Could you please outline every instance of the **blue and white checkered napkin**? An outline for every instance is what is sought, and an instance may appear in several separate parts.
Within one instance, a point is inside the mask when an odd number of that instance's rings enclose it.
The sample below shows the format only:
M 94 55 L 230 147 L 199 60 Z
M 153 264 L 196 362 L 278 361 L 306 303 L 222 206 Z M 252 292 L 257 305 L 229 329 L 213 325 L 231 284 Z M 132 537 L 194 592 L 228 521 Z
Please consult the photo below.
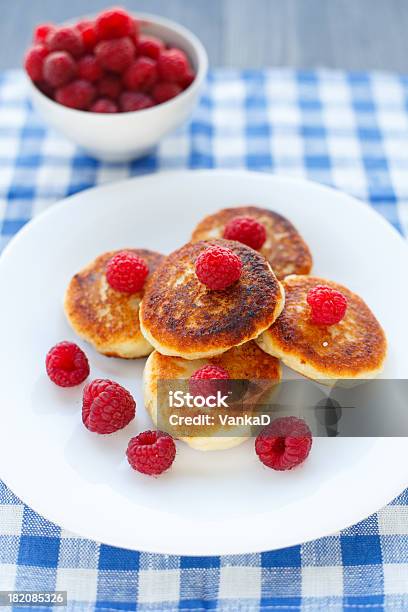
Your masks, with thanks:
M 218 71 L 210 74 L 208 84 L 192 122 L 164 140 L 154 155 L 129 164 L 104 164 L 87 157 L 61 136 L 49 130 L 29 106 L 23 74 L 11 71 L 0 76 L 0 238 L 2 247 L 29 219 L 65 196 L 98 184 L 164 169 L 197 168 L 245 168 L 311 178 L 368 201 L 402 233 L 408 234 L 408 78 L 389 74 L 351 74 L 327 71 L 303 72 L 275 70 L 246 72 Z M 227 557 L 198 558 L 147 554 L 110 547 L 76 537 L 39 517 L 0 483 L 0 590 L 68 590 L 69 611 L 161 610 L 218 610 L 223 612 L 345 610 L 408 610 L 408 490 L 390 505 L 363 522 L 342 532 L 304 545 L 278 551 Z

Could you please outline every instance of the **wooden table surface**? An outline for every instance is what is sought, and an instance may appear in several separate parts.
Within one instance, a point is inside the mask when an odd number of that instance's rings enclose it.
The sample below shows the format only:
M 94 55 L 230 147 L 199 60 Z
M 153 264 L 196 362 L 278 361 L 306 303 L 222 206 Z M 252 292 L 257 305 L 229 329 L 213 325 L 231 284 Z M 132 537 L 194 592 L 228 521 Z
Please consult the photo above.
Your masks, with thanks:
M 310 68 L 322 66 L 355 70 L 384 69 L 408 73 L 408 0 L 123 0 L 111 4 L 121 4 L 127 8 L 167 16 L 187 26 L 199 36 L 207 49 L 212 66 L 256 67 L 271 66 L 288 66 L 302 68 Z M 39 22 L 50 21 L 58 22 L 72 17 L 95 12 L 109 5 L 109 0 L 3 0 L 1 4 L 0 37 L 1 42 L 0 69 L 19 66 L 25 48 L 29 42 L 33 26 Z

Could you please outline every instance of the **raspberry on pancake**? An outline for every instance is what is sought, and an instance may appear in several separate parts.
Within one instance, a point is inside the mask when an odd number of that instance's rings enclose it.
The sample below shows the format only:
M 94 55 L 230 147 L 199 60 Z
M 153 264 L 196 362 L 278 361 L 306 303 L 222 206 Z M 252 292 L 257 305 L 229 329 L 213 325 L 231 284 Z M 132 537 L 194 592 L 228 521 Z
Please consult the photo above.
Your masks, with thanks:
M 239 279 L 224 290 L 211 290 L 197 278 L 195 267 L 197 258 L 210 246 L 206 241 L 187 244 L 170 255 L 146 281 L 144 296 L 140 309 L 140 328 L 147 341 L 163 354 L 192 359 L 211 357 L 255 338 L 272 324 L 281 312 L 284 302 L 284 295 L 280 284 L 267 261 L 261 254 L 238 242 L 220 239 L 211 241 L 212 245 L 228 249 L 241 259 L 242 267 Z
M 67 318 L 75 332 L 82 338 L 90 343 L 100 352 L 105 355 L 126 358 L 134 358 L 146 356 L 152 351 L 152 347 L 145 339 L 141 333 L 139 323 L 139 306 L 143 296 L 144 288 L 139 292 L 131 294 L 122 293 L 112 288 L 109 284 L 106 277 L 106 266 L 113 256 L 123 250 L 104 253 L 98 257 L 81 271 L 73 277 L 66 291 L 64 307 Z M 150 276 L 164 257 L 161 254 L 143 249 L 126 249 L 126 252 L 132 253 L 146 261 Z
M 312 267 L 312 258 L 309 248 L 291 222 L 281 215 L 268 209 L 252 206 L 239 206 L 241 207 L 226 208 L 204 218 L 196 227 L 192 235 L 192 241 L 207 240 L 223 237 L 226 227 L 233 219 L 245 217 L 253 218 L 266 229 L 266 240 L 261 242 L 260 252 L 269 262 L 279 280 L 290 274 L 308 274 Z
M 281 359 L 285 365 L 310 378 L 318 380 L 357 379 L 367 379 L 375 377 L 382 370 L 386 355 L 387 344 L 384 332 L 374 315 L 362 299 L 348 289 L 334 282 L 319 278 L 301 275 L 293 275 L 284 279 L 283 283 L 286 297 L 284 310 L 274 325 L 264 332 L 256 341 L 261 348 L 268 353 Z M 312 309 L 307 300 L 308 292 L 319 285 L 324 285 L 342 294 L 347 299 L 347 307 L 343 319 L 332 325 L 321 325 L 313 321 Z

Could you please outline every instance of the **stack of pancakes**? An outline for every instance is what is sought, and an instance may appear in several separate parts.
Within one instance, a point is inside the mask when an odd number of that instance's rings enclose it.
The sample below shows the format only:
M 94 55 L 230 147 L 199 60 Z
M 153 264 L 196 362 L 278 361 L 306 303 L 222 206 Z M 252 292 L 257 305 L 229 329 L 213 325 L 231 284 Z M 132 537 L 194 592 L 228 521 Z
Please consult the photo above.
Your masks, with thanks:
M 231 379 L 262 380 L 269 379 L 274 386 L 279 382 L 281 373 L 279 360 L 302 375 L 318 380 L 358 379 L 375 377 L 381 370 L 386 356 L 386 340 L 382 328 L 368 307 L 360 297 L 335 282 L 311 276 L 312 258 L 308 247 L 294 226 L 285 217 L 266 209 L 246 206 L 225 209 L 202 220 L 193 232 L 191 241 L 166 257 L 154 252 L 140 249 L 127 249 L 146 259 L 150 273 L 142 291 L 132 295 L 120 294 L 107 284 L 105 272 L 106 263 L 115 252 L 105 253 L 72 278 L 65 297 L 65 312 L 74 330 L 103 354 L 125 358 L 149 356 L 145 367 L 144 380 L 145 404 L 153 420 L 157 424 L 157 385 L 160 380 L 185 380 L 205 364 L 219 365 L 228 371 Z M 221 291 L 212 291 L 199 281 L 195 273 L 195 260 L 211 244 L 228 247 L 242 260 L 242 272 L 239 281 Z M 327 285 L 345 294 L 348 304 L 345 316 L 338 324 L 328 326 L 314 325 L 310 319 L 310 308 L 306 299 L 308 291 L 318 284 Z M 241 243 L 222 239 L 225 226 L 233 217 L 253 217 L 265 226 L 267 238 L 259 252 Z M 183 437 L 191 446 L 203 450 L 228 448 L 243 441 L 246 437 L 229 435 L 212 435 Z

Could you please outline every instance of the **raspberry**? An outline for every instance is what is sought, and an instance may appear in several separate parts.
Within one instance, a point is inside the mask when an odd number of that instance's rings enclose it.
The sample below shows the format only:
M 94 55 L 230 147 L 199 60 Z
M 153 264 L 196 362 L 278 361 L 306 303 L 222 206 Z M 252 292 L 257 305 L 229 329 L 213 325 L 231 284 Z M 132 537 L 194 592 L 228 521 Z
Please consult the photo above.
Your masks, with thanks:
M 102 113 L 117 113 L 119 109 L 115 103 L 111 100 L 107 98 L 100 98 L 91 106 L 90 110 L 91 112 Z
M 174 440 L 169 434 L 159 431 L 145 431 L 130 440 L 127 449 L 126 453 L 128 461 L 132 468 L 144 474 L 151 475 L 159 475 L 169 468 L 173 463 L 176 453 L 176 448 Z
M 152 95 L 157 103 L 162 103 L 167 101 L 173 98 L 179 94 L 182 90 L 178 84 L 166 81 L 159 81 L 154 87 L 152 91 Z
M 37 88 L 45 95 L 51 99 L 55 98 L 54 97 L 54 88 L 48 83 L 44 81 L 42 81 L 36 83 Z
M 36 43 L 45 43 L 45 41 L 49 33 L 53 32 L 56 29 L 54 25 L 49 23 L 44 23 L 46 24 L 41 24 L 35 28 L 33 37 L 33 41 Z
M 134 254 L 126 251 L 121 251 L 112 257 L 108 262 L 106 268 L 106 277 L 109 284 L 112 288 L 120 292 L 132 294 L 141 290 L 143 286 L 149 271 L 145 260 Z
M 98 43 L 95 48 L 95 54 L 99 63 L 104 69 L 119 73 L 123 73 L 132 62 L 135 51 L 134 45 L 129 37 L 124 37 L 111 40 L 104 40 Z
M 126 36 L 130 36 L 134 31 L 135 27 L 133 18 L 123 9 L 116 7 L 105 11 L 98 16 L 95 23 L 96 34 L 100 40 L 117 39 Z
M 122 84 L 120 78 L 116 76 L 112 75 L 106 75 L 101 79 L 97 85 L 99 95 L 102 97 L 106 97 L 116 101 L 122 91 Z
M 55 51 L 57 52 L 52 52 L 45 58 L 43 66 L 43 77 L 47 83 L 54 87 L 59 87 L 66 84 L 76 76 L 77 70 L 76 62 L 70 54 L 64 51 Z
M 223 237 L 227 239 L 238 241 L 256 250 L 260 249 L 263 245 L 266 239 L 266 231 L 265 226 L 253 218 L 247 217 L 235 217 L 229 221 L 225 227 Z
M 181 87 L 184 89 L 188 88 L 191 85 L 195 78 L 195 74 L 194 73 L 190 68 L 184 77 L 180 82 Z
M 148 57 L 157 61 L 161 53 L 165 48 L 163 42 L 159 39 L 153 36 L 142 35 L 144 36 L 140 36 L 138 44 L 137 51 L 140 56 L 144 56 Z
M 181 82 L 189 72 L 189 65 L 188 60 L 183 50 L 171 48 L 173 49 L 164 50 L 160 55 L 158 62 L 158 67 L 160 78 L 166 81 L 177 82 Z
M 107 434 L 115 432 L 127 426 L 135 417 L 136 404 L 130 392 L 117 383 L 107 379 L 96 379 L 85 386 L 83 394 L 82 419 L 85 426 L 90 431 L 101 434 Z
M 47 49 L 42 45 L 37 44 L 29 49 L 25 55 L 24 64 L 25 69 L 30 78 L 34 81 L 41 81 L 43 77 L 43 66 L 44 60 L 48 53 Z
M 230 377 L 228 371 L 221 367 L 214 365 L 206 365 L 195 371 L 189 380 L 189 386 L 190 392 L 194 395 L 200 395 L 207 398 L 210 395 L 215 395 L 217 391 L 226 392 L 225 384 L 218 382 L 229 380 Z
M 157 65 L 155 61 L 147 57 L 139 57 L 129 66 L 124 74 L 123 79 L 126 88 L 131 91 L 148 91 L 157 80 Z
M 122 112 L 131 112 L 145 109 L 154 106 L 153 100 L 148 96 L 142 93 L 132 92 L 125 91 L 121 94 L 120 99 L 120 108 Z
M 98 81 L 102 76 L 103 72 L 94 55 L 89 54 L 82 57 L 78 62 L 78 77 L 92 82 Z
M 302 463 L 308 457 L 312 443 L 312 435 L 310 430 L 306 423 L 301 419 L 294 417 L 282 417 L 276 419 L 257 436 L 255 443 L 255 450 L 261 462 L 268 467 L 280 471 L 289 470 Z
M 308 291 L 307 297 L 307 301 L 311 309 L 311 320 L 313 324 L 330 326 L 340 322 L 344 317 L 347 307 L 347 299 L 342 293 L 324 285 L 317 285 Z
M 198 279 L 210 289 L 215 290 L 221 290 L 228 287 L 238 280 L 241 274 L 242 267 L 242 263 L 239 257 L 230 249 L 218 246 L 210 246 L 198 256 L 195 265 L 195 271 Z
M 80 33 L 73 27 L 61 27 L 51 31 L 50 31 L 46 38 L 46 45 L 50 51 L 66 51 L 76 58 L 82 55 L 84 47 Z
M 190 380 L 203 380 L 224 379 L 228 379 L 229 375 L 227 371 L 223 368 L 219 366 L 211 365 L 206 365 L 195 371 L 193 375 L 191 376 Z
M 133 31 L 130 35 L 132 40 L 136 47 L 138 45 L 140 37 L 140 22 L 134 18 L 133 23 Z
M 64 341 L 59 343 L 50 349 L 46 357 L 46 370 L 49 377 L 56 385 L 63 387 L 70 387 L 78 385 L 84 381 L 89 376 L 90 370 L 88 360 L 85 354 L 75 343 Z
M 83 20 L 79 22 L 75 26 L 80 33 L 85 50 L 89 51 L 93 50 L 98 40 L 97 37 L 94 22 L 87 20 Z
M 80 110 L 87 110 L 90 106 L 95 96 L 95 89 L 92 84 L 87 81 L 78 79 L 56 90 L 55 99 L 58 103 L 68 107 Z

